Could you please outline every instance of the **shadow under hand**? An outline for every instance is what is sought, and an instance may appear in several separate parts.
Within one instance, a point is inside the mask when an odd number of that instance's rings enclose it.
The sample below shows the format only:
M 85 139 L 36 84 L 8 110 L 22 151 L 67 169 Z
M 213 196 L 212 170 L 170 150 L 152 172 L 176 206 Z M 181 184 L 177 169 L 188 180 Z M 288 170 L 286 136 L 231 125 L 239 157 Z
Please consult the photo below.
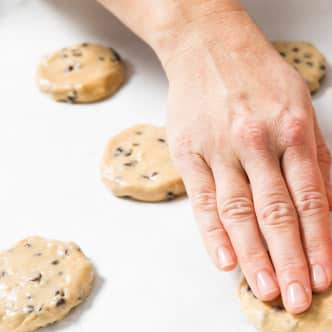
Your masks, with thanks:
M 86 312 L 92 307 L 94 301 L 98 294 L 101 290 L 105 282 L 105 279 L 99 275 L 98 271 L 95 268 L 95 278 L 93 286 L 91 293 L 85 301 L 81 304 L 72 310 L 66 318 L 51 325 L 44 328 L 40 329 L 41 332 L 61 331 L 65 328 L 75 324 L 84 314 Z

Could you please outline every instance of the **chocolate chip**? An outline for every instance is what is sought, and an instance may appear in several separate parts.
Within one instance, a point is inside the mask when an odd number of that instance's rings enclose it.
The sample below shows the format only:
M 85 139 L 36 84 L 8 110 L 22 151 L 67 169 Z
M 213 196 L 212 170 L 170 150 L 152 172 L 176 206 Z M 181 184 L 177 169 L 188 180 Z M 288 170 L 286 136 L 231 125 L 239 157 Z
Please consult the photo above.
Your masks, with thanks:
M 252 292 L 251 288 L 248 284 L 246 289 L 247 291 L 248 292 Z
M 56 307 L 58 307 L 64 305 L 65 305 L 66 301 L 65 299 L 61 297 L 61 298 L 58 299 L 55 303 Z
M 141 144 L 139 143 L 135 142 L 131 144 L 134 146 L 139 146 Z
M 98 59 L 100 61 L 105 61 L 105 57 L 101 56 L 99 56 Z
M 39 257 L 43 255 L 42 254 L 41 252 L 36 252 L 38 253 L 34 253 L 33 256 Z
M 283 306 L 281 305 L 272 305 L 272 309 L 276 311 L 281 311 L 285 310 Z
M 29 301 L 30 299 L 31 301 L 32 297 L 31 295 L 27 295 L 26 297 Z
M 154 172 L 150 175 L 142 175 L 142 178 L 151 180 L 152 179 L 158 175 L 158 172 Z
M 166 143 L 166 140 L 162 138 L 158 138 L 158 141 L 162 143 Z
M 297 47 L 295 47 L 291 50 L 294 52 L 299 52 L 299 48 Z
M 59 276 L 62 276 L 63 274 L 62 270 L 61 272 L 60 270 L 58 273 Z
M 310 61 L 306 62 L 306 65 L 310 66 L 308 67 L 313 67 L 313 63 Z
M 136 131 L 135 134 L 138 135 L 142 135 L 144 133 L 141 131 Z
M 124 149 L 122 147 L 118 147 L 115 151 L 113 155 L 116 156 L 118 156 L 123 153 Z
M 59 264 L 59 260 L 54 260 L 50 263 L 53 265 L 58 265 Z
M 320 70 L 325 71 L 326 70 L 326 66 L 323 64 L 320 65 Z
M 30 248 L 32 245 L 29 243 L 25 243 L 24 246 L 26 248 Z
M 41 281 L 42 277 L 42 274 L 39 272 L 34 273 L 31 277 L 30 275 L 30 278 L 28 280 L 33 282 L 37 282 Z
M 70 72 L 74 70 L 74 66 L 72 65 L 67 66 L 64 70 L 66 72 Z
M 0 272 L 0 278 L 5 277 L 7 275 L 6 270 L 5 272 L 4 270 Z
M 132 149 L 128 150 L 126 153 L 125 151 L 125 156 L 127 157 L 131 155 L 132 153 Z
M 23 308 L 23 312 L 26 313 L 32 313 L 35 309 L 36 308 L 32 305 L 27 305 Z
M 293 59 L 294 63 L 298 64 L 301 63 L 301 60 L 297 58 L 295 58 Z
M 109 49 L 112 51 L 112 55 L 111 60 L 114 62 L 120 62 L 122 60 L 120 55 L 112 48 Z
M 312 58 L 312 54 L 308 53 L 305 53 L 304 56 L 304 58 Z
M 87 43 L 82 43 L 81 46 L 84 47 L 88 47 L 90 45 Z
M 58 290 L 55 292 L 55 296 L 57 296 L 64 297 L 65 295 L 63 290 Z
M 279 52 L 282 57 L 286 57 L 286 53 L 281 51 L 282 52 Z
M 124 166 L 129 167 L 133 167 L 138 163 L 136 162 L 138 161 L 134 160 L 123 164 Z
M 67 101 L 73 103 L 75 103 L 77 100 L 78 95 L 76 90 L 73 90 L 70 92 L 71 93 L 67 95 Z
M 167 192 L 166 195 L 166 199 L 168 200 L 172 200 L 176 197 L 174 193 L 172 192 Z

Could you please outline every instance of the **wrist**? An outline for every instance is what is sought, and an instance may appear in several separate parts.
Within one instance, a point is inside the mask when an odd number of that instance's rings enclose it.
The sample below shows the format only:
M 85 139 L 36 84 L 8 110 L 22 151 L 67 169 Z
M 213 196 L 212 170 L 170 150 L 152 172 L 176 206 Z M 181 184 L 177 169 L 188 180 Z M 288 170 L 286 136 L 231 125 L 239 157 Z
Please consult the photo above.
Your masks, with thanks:
M 166 8 L 155 8 L 153 11 L 154 15 L 145 24 L 144 34 L 141 37 L 152 47 L 159 57 L 163 64 L 168 61 L 167 59 L 175 53 L 184 49 L 195 45 L 199 40 L 205 42 L 209 39 L 220 37 L 224 30 L 229 30 L 230 26 L 233 25 L 232 21 L 238 20 L 240 24 L 244 17 L 248 18 L 249 16 L 241 5 L 238 0 L 192 0 L 190 1 L 167 2 Z
M 169 35 L 162 39 L 159 39 L 159 43 L 154 44 L 150 44 L 158 55 L 168 77 L 172 75 L 177 76 L 180 68 L 189 67 L 202 61 L 203 58 L 208 58 L 224 68 L 246 58 L 255 61 L 262 55 L 271 51 L 271 45 L 246 11 L 242 9 L 218 13 L 214 16 L 206 17 L 202 18 L 182 27 L 180 30 L 174 30 L 173 34 Z

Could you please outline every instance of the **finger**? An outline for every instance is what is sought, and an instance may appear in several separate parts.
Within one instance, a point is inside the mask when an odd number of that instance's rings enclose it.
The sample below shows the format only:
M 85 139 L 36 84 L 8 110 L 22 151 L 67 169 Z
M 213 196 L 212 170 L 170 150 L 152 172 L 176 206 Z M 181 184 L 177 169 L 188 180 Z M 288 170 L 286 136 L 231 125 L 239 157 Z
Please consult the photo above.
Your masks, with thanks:
M 318 125 L 316 118 L 315 119 L 315 131 L 317 150 L 317 157 L 319 165 L 323 178 L 325 185 L 327 196 L 329 203 L 329 207 L 331 211 L 332 209 L 332 189 L 330 181 L 330 173 L 331 159 L 331 155 L 324 138 Z
M 251 150 L 244 162 L 244 166 L 248 175 L 251 184 L 256 213 L 260 227 L 268 246 L 278 279 L 283 301 L 287 310 L 293 313 L 300 313 L 307 309 L 311 303 L 311 289 L 309 273 L 305 255 L 303 250 L 297 216 L 285 183 L 282 176 L 278 159 L 273 157 L 272 153 L 265 150 L 255 152 Z
M 232 245 L 224 228 L 218 216 L 214 181 L 210 169 L 199 154 L 189 154 L 180 158 L 177 163 L 179 170 L 183 177 L 187 192 L 192 204 L 196 220 L 197 220 L 201 235 L 210 256 L 217 267 L 221 270 L 228 271 L 234 269 L 238 263 Z
M 242 169 L 234 167 L 224 166 L 220 163 L 212 167 L 216 183 L 218 207 L 219 215 L 225 228 L 228 233 L 244 274 L 255 295 L 261 300 L 266 301 L 276 298 L 279 294 L 279 289 L 272 266 L 259 231 L 256 220 L 249 186 L 245 175 Z
M 312 135 L 312 139 L 304 144 L 288 147 L 283 155 L 282 166 L 285 177 L 299 216 L 301 226 L 303 241 L 311 271 L 313 288 L 317 291 L 326 289 L 330 284 L 332 276 L 332 246 L 330 233 L 329 216 L 329 206 L 322 177 L 319 166 L 317 161 L 314 143 L 314 135 Z

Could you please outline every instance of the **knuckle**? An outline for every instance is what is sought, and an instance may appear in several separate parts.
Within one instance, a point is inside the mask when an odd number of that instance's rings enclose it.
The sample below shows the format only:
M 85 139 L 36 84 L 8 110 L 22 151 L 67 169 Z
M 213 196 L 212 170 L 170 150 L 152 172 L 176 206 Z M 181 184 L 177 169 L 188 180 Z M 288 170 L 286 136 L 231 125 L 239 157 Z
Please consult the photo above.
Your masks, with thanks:
M 239 137 L 241 142 L 254 148 L 261 149 L 265 147 L 266 147 L 267 137 L 266 132 L 263 126 L 263 125 L 256 121 L 248 120 L 242 120 L 235 128 L 235 133 L 236 137 Z
M 268 264 L 268 260 L 266 251 L 259 249 L 256 247 L 248 246 L 250 247 L 245 248 L 246 250 L 238 252 L 238 258 L 241 263 L 241 265 L 245 270 L 250 271 L 254 271 L 258 269 L 259 269 L 260 265 L 264 265 Z
M 281 201 L 274 201 L 269 203 L 261 210 L 259 214 L 259 218 L 263 223 L 264 226 L 281 229 L 289 227 L 290 224 L 295 223 L 296 219 L 294 210 L 289 202 Z
M 192 203 L 194 210 L 201 211 L 211 211 L 216 210 L 216 193 L 209 190 L 204 190 L 206 191 L 202 191 L 195 193 L 194 192 L 191 196 Z
M 284 146 L 300 146 L 304 144 L 305 144 L 305 140 L 307 131 L 307 122 L 305 118 L 296 117 L 292 116 L 283 121 L 281 128 L 281 136 L 280 138 Z
M 306 261 L 303 259 L 298 258 L 296 255 L 289 255 L 287 256 L 279 256 L 276 260 L 276 267 L 277 273 L 278 275 L 287 274 L 291 272 L 298 272 L 307 273 L 308 269 L 307 264 L 306 266 Z
M 220 203 L 219 210 L 220 217 L 222 221 L 225 225 L 232 223 L 240 223 L 248 221 L 248 218 L 252 218 L 254 215 L 254 208 L 251 199 L 244 196 L 238 196 L 227 199 Z
M 313 237 L 313 236 L 310 237 L 310 241 L 305 241 L 305 248 L 309 258 L 312 258 L 314 256 L 324 257 L 328 251 L 327 246 L 327 239 L 323 239 L 326 238 L 326 235 L 321 236 L 323 237 L 316 237 L 318 236 Z
M 202 228 L 201 229 L 206 237 L 206 238 L 208 241 L 212 241 L 219 238 L 224 238 L 228 235 L 227 234 L 221 225 L 216 224 L 212 223 L 214 224 L 206 223 L 208 224 L 202 224 Z
M 324 214 L 328 211 L 328 202 L 326 196 L 318 190 L 304 190 L 297 193 L 295 203 L 298 213 L 300 217 L 305 217 Z

